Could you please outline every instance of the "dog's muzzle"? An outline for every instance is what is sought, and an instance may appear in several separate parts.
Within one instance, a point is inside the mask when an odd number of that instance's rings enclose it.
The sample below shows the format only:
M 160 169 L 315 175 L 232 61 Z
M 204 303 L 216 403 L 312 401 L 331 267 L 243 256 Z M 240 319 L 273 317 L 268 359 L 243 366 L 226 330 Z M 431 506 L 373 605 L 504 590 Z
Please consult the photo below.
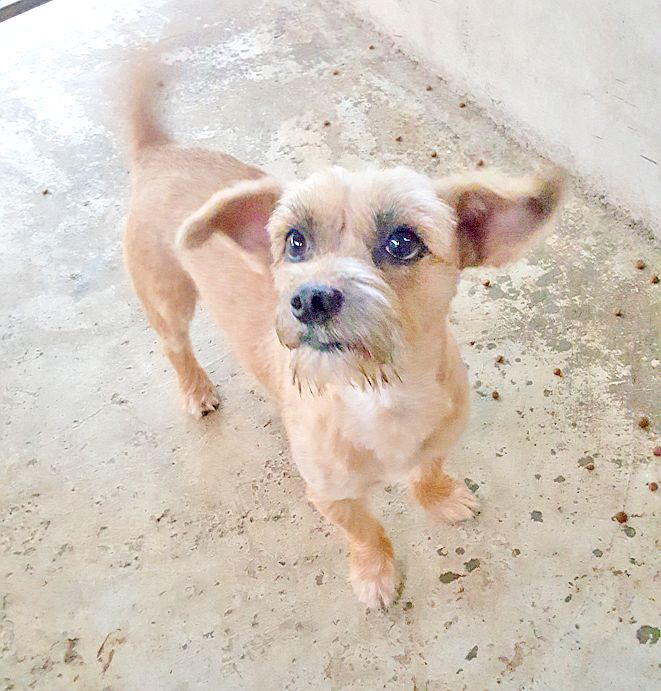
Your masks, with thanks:
M 308 283 L 299 287 L 290 300 L 292 313 L 297 320 L 306 325 L 321 325 L 327 322 L 340 312 L 344 299 L 343 293 L 339 290 L 328 285 Z

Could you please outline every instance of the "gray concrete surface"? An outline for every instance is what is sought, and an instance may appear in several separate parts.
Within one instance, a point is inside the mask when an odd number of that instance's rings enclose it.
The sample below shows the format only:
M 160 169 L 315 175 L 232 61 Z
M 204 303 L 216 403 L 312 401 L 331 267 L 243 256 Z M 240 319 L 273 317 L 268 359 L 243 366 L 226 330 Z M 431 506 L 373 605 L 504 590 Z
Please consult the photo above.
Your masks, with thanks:
M 343 541 L 306 503 L 275 412 L 237 367 L 203 312 L 195 325 L 194 340 L 223 397 L 222 411 L 197 423 L 180 412 L 173 378 L 132 295 L 121 261 L 120 236 L 129 179 L 117 145 L 118 118 L 104 85 L 131 45 L 167 38 L 166 111 L 171 130 L 184 142 L 226 149 L 283 177 L 305 174 L 323 164 L 404 163 L 433 175 L 472 166 L 479 158 L 517 172 L 537 161 L 471 107 L 458 109 L 458 98 L 362 25 L 321 3 L 155 0 L 108 2 L 53 2 L 0 26 L 1 295 L 0 689 L 135 690 L 168 689 L 659 689 L 659 499 L 646 485 L 661 478 L 653 448 L 658 445 L 659 287 L 649 281 L 661 264 L 651 234 L 579 192 L 571 194 L 559 233 L 512 270 L 468 273 L 462 281 L 453 317 L 474 389 L 471 423 L 449 466 L 478 489 L 483 511 L 475 521 L 458 528 L 430 525 L 398 487 L 375 493 L 375 503 L 393 540 L 405 579 L 400 600 L 387 612 L 365 612 L 347 584 Z M 630 515 L 624 526 L 610 519 L 621 509 Z M 646 431 L 636 424 L 642 414 L 652 419 Z
M 518 139 L 530 142 L 580 172 L 591 185 L 653 227 L 661 240 L 661 42 L 658 28 L 661 24 L 661 4 L 656 0 L 640 0 L 634 3 L 575 2 L 568 0 L 492 0 L 488 2 L 456 0 L 340 0 L 351 11 L 370 19 L 409 54 L 420 59 L 488 112 L 496 122 L 520 122 L 515 134 Z

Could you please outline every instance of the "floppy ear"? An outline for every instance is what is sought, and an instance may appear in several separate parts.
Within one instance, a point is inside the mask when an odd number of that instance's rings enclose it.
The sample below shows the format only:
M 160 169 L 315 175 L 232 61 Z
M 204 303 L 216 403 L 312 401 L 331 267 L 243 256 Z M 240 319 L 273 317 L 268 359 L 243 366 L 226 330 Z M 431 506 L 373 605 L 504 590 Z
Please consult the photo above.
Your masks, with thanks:
M 453 208 L 456 218 L 456 237 L 460 269 L 481 265 L 501 266 L 520 257 L 524 250 L 540 237 L 543 230 L 551 226 L 564 189 L 566 174 L 560 169 L 555 167 L 521 178 L 511 178 L 495 171 L 479 171 L 471 174 L 440 179 L 436 185 L 437 194 Z
M 244 180 L 214 194 L 206 203 L 183 222 L 177 233 L 175 243 L 177 250 L 189 250 L 201 247 L 212 237 L 224 244 L 226 248 L 243 258 L 253 269 L 261 271 L 271 261 L 270 242 L 266 229 L 266 224 L 281 194 L 281 188 L 273 178 L 265 176 L 254 180 Z

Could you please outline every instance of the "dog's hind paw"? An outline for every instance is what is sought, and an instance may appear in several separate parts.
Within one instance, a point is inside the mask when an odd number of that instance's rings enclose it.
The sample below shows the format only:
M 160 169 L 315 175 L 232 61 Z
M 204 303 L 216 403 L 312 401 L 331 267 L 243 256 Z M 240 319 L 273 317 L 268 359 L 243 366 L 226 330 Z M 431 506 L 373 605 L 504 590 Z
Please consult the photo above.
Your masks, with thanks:
M 205 373 L 202 373 L 193 387 L 184 392 L 182 396 L 184 409 L 194 417 L 198 419 L 217 409 L 220 404 L 220 400 L 214 386 Z
M 479 505 L 478 501 L 474 494 L 464 485 L 456 484 L 449 495 L 444 499 L 427 508 L 434 518 L 449 523 L 456 523 L 474 517 Z

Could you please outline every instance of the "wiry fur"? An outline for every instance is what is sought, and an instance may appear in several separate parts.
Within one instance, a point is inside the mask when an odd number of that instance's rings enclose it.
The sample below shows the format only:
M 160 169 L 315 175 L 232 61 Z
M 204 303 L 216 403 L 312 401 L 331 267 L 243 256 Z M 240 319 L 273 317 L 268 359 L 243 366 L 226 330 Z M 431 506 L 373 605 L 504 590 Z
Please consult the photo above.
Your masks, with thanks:
M 153 115 L 154 77 L 142 74 L 128 109 L 131 126 L 133 190 L 125 240 L 125 258 L 138 295 L 176 371 L 186 409 L 198 416 L 219 404 L 213 386 L 192 353 L 187 330 L 198 295 L 204 300 L 241 362 L 269 392 L 280 409 L 297 466 L 308 487 L 309 498 L 329 520 L 344 529 L 350 548 L 350 578 L 357 596 L 370 607 L 391 604 L 398 581 L 392 547 L 378 521 L 369 512 L 364 497 L 377 483 L 405 481 L 412 495 L 432 517 L 451 522 L 470 517 L 477 504 L 474 495 L 443 472 L 443 461 L 462 431 L 467 415 L 468 379 L 446 319 L 461 268 L 478 263 L 499 265 L 513 258 L 552 221 L 562 189 L 562 177 L 555 171 L 514 181 L 495 172 L 434 181 L 405 168 L 349 172 L 335 166 L 281 191 L 277 181 L 225 154 L 178 148 L 162 133 Z M 343 309 L 323 325 L 304 326 L 292 314 L 290 300 L 304 282 L 324 283 L 344 293 Z M 377 253 L 383 234 L 402 224 L 414 229 L 429 250 L 423 257 L 406 265 L 389 262 Z M 285 258 L 285 239 L 292 226 L 306 230 L 311 249 L 304 261 L 295 263 Z

